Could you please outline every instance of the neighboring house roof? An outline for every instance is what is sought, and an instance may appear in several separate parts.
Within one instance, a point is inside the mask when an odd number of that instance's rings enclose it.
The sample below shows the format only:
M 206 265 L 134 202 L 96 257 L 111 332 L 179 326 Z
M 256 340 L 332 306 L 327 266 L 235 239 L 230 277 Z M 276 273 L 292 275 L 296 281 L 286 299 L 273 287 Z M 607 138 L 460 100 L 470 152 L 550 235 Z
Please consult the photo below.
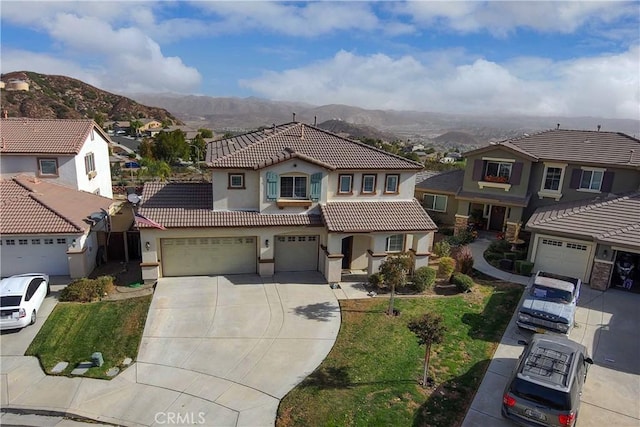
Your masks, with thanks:
M 150 182 L 145 184 L 142 195 L 143 202 L 139 209 L 140 213 L 167 228 L 235 227 L 288 226 L 322 226 L 320 215 L 276 214 L 263 214 L 253 211 L 216 211 L 212 209 L 213 203 L 211 183 L 172 183 Z M 140 228 L 151 228 L 151 226 L 139 224 Z
M 436 193 L 439 193 L 456 195 L 462 186 L 465 171 L 461 169 L 460 169 L 437 173 L 423 180 L 416 185 L 416 190 L 425 191 L 432 191 Z
M 110 139 L 104 132 L 93 120 L 85 119 L 42 119 L 20 118 L 2 118 L 0 122 L 0 132 L 1 138 L 0 153 L 4 155 L 11 154 L 61 154 L 74 155 L 79 153 L 91 131 L 95 129 L 108 143 Z
M 324 223 L 330 232 L 357 232 L 388 231 L 392 232 L 437 230 L 437 227 L 417 200 L 408 201 L 393 201 L 383 202 L 379 201 L 363 202 L 333 202 L 320 205 Z
M 626 167 L 640 167 L 640 140 L 623 133 L 598 131 L 571 130 L 555 129 L 498 143 L 465 153 L 466 156 L 483 153 L 498 147 L 510 149 L 535 160 L 544 160 L 561 161 L 571 163 L 584 163 L 599 164 Z
M 308 161 L 312 161 L 329 169 L 380 169 L 419 170 L 423 168 L 421 164 L 362 143 L 345 138 L 313 126 L 297 122 L 267 128 L 226 139 L 212 142 L 208 145 L 206 161 L 214 167 L 225 168 L 247 168 L 258 169 L 296 157 Z
M 23 175 L 8 179 L 0 180 L 0 234 L 45 234 L 68 233 L 82 233 L 90 228 L 90 224 L 84 221 L 87 216 L 102 209 L 108 211 L 113 201 L 108 198 L 77 190 L 65 186 Z
M 523 197 L 498 194 L 482 193 L 477 193 L 469 191 L 459 191 L 456 195 L 456 199 L 480 203 L 484 203 L 501 204 L 509 206 L 517 206 L 524 207 L 528 206 L 529 201 L 531 197 L 530 193 Z
M 564 203 L 537 209 L 527 223 L 526 227 L 532 231 L 553 232 L 565 233 L 590 237 L 598 241 L 605 243 L 640 247 L 640 192 L 635 192 L 624 196 L 603 200 L 593 200 L 569 203 Z
M 442 174 L 444 172 L 440 171 L 428 170 L 423 170 L 416 173 L 416 185 L 420 183 L 426 179 L 436 175 Z

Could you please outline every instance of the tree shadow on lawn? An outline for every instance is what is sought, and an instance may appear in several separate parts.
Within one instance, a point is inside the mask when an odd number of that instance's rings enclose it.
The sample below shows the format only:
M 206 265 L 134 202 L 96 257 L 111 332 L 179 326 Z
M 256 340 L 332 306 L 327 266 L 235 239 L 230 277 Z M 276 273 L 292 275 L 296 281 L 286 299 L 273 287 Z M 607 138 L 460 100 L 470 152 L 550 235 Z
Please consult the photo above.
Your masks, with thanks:
M 306 317 L 307 319 L 327 322 L 329 321 L 340 313 L 340 307 L 330 302 L 322 302 L 320 303 L 310 304 L 308 305 L 295 307 L 293 310 L 296 315 Z
M 480 385 L 491 360 L 487 359 L 476 363 L 465 373 L 442 383 L 433 389 L 427 389 L 425 390 L 429 395 L 426 401 L 415 411 L 414 416 L 413 427 L 438 426 L 460 426 L 472 402 L 476 392 Z
M 306 378 L 301 384 L 302 387 L 316 387 L 320 389 L 331 389 L 350 388 L 360 386 L 383 384 L 412 383 L 416 383 L 416 379 L 395 379 L 375 381 L 357 382 L 350 381 L 349 366 L 340 366 L 338 367 L 320 367 Z

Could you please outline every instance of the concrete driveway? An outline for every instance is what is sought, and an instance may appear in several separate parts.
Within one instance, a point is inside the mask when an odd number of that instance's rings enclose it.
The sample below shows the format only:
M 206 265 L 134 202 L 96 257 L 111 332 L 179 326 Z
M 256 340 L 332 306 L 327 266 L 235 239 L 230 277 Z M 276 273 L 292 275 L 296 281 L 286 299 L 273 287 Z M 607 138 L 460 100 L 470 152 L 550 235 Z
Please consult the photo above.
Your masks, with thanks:
M 583 392 L 577 427 L 623 426 L 640 426 L 640 408 L 638 401 L 640 394 L 640 342 L 638 331 L 640 324 L 640 295 L 614 289 L 603 292 L 593 290 L 585 285 L 582 289 L 576 319 L 577 325 L 570 334 L 570 338 L 585 345 L 592 356 L 594 363 L 589 371 Z M 463 424 L 463 427 L 507 426 L 514 425 L 502 418 L 500 413 L 503 390 L 523 347 L 517 344 L 518 339 L 529 339 L 530 333 L 518 329 L 513 318 L 497 350 Z
M 1 373 L 2 406 L 12 409 L 41 410 L 72 414 L 125 426 L 186 425 L 229 426 L 273 426 L 280 399 L 318 366 L 332 348 L 340 326 L 340 313 L 336 296 L 318 273 L 277 274 L 272 281 L 255 276 L 164 278 L 159 280 L 149 312 L 137 360 L 132 366 L 110 381 L 47 376 L 42 373 L 35 358 L 2 359 Z

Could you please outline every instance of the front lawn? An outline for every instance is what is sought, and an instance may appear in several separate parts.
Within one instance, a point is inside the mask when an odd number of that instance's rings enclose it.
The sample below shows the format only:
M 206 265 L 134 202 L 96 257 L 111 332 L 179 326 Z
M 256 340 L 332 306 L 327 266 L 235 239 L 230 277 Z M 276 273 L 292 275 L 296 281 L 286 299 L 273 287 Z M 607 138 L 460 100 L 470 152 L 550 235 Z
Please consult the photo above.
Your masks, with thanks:
M 318 369 L 287 395 L 281 402 L 276 423 L 278 427 L 309 426 L 455 426 L 460 424 L 479 385 L 490 360 L 520 298 L 522 286 L 483 281 L 471 293 L 442 297 L 398 298 L 395 306 L 402 312 L 399 317 L 391 317 L 384 314 L 388 306 L 388 298 L 341 301 L 342 324 L 337 340 L 331 352 Z M 424 348 L 417 345 L 416 338 L 406 327 L 409 320 L 427 311 L 435 311 L 443 316 L 447 329 L 446 336 L 442 344 L 433 346 L 429 375 L 435 380 L 431 388 L 423 389 L 418 382 L 422 377 Z
M 90 361 L 93 353 L 97 351 L 102 353 L 104 360 L 103 366 L 89 369 L 85 376 L 97 378 L 107 378 L 106 371 L 113 367 L 120 366 L 126 356 L 135 359 L 141 339 L 148 310 L 152 296 L 141 297 L 115 301 L 107 301 L 91 303 L 58 303 L 25 354 L 38 357 L 45 371 L 49 372 L 58 362 L 65 361 L 70 363 L 62 374 L 69 374 L 79 362 Z

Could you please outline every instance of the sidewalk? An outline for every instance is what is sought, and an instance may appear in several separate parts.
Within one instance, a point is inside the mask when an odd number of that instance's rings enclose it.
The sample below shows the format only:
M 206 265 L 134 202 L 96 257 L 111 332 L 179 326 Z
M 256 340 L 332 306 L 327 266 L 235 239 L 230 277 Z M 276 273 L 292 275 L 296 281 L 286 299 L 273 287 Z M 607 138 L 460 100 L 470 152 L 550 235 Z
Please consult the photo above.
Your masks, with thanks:
M 485 236 L 481 236 L 469 245 L 472 252 L 474 261 L 474 268 L 482 273 L 500 280 L 507 281 L 524 285 L 528 283 L 529 279 L 528 277 L 500 270 L 488 264 L 483 255 L 491 242 L 491 240 Z

